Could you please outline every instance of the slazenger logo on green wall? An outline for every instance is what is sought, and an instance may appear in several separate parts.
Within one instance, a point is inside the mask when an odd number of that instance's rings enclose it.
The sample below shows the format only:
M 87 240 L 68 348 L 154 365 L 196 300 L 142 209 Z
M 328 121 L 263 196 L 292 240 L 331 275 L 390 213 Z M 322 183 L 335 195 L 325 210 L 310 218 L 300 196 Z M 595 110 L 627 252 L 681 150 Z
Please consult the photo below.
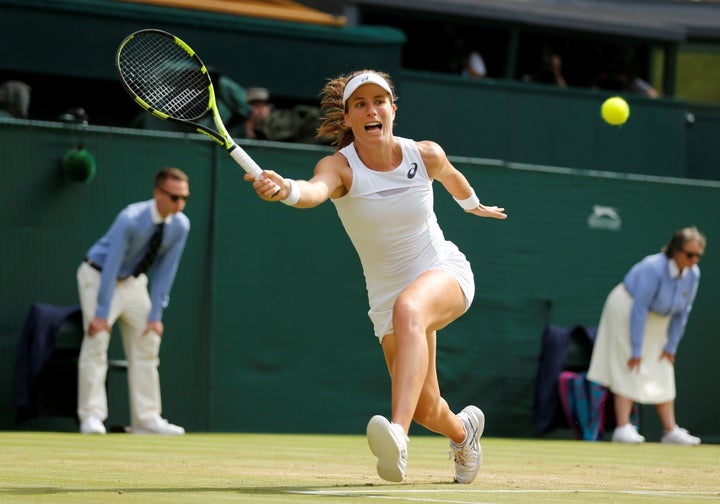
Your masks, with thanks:
M 594 205 L 592 214 L 588 216 L 587 220 L 589 229 L 603 229 L 607 230 L 618 231 L 621 229 L 622 221 L 616 208 L 598 205 Z

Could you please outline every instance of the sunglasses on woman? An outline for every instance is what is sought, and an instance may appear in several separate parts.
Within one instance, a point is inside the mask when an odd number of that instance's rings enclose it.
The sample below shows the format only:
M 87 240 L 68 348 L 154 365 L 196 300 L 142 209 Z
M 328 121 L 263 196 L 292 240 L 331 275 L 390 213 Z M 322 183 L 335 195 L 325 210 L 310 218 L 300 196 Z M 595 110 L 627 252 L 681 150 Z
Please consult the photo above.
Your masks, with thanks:
M 693 259 L 697 258 L 699 259 L 703 257 L 703 255 L 702 253 L 694 252 L 688 252 L 690 251 L 683 250 L 688 259 Z

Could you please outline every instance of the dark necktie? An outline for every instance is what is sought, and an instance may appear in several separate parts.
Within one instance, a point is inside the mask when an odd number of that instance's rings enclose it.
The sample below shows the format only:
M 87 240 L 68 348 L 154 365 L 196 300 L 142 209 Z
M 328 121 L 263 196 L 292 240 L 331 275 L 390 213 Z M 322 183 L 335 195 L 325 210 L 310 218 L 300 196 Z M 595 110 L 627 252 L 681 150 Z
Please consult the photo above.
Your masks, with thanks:
M 133 276 L 137 277 L 139 275 L 146 272 L 152 265 L 162 242 L 164 223 L 160 223 L 151 237 L 146 254 L 140 262 L 133 273 Z

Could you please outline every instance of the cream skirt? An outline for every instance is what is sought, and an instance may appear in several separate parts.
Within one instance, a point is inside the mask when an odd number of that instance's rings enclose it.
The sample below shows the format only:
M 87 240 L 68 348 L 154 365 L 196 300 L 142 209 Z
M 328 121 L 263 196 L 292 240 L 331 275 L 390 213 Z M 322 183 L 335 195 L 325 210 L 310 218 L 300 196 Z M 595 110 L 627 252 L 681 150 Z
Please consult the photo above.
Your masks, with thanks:
M 667 330 L 670 317 L 648 312 L 642 348 L 640 369 L 630 370 L 627 364 L 631 356 L 630 327 L 630 314 L 634 300 L 621 283 L 612 290 L 607 299 L 603 308 L 588 373 L 588 379 L 609 388 L 612 392 L 642 404 L 658 404 L 673 401 L 676 396 L 674 366 L 666 359 L 660 359 L 667 340 Z

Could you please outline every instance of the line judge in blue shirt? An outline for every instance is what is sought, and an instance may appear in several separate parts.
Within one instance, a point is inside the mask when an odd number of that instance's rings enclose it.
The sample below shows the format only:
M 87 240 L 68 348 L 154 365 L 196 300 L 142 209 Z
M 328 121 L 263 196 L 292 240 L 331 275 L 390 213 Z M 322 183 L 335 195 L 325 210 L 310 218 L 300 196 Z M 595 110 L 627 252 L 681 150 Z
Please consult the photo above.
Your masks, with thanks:
M 170 423 L 161 416 L 161 399 L 158 369 L 160 344 L 164 329 L 162 318 L 163 311 L 168 305 L 170 292 L 190 229 L 190 220 L 182 212 L 189 197 L 189 180 L 184 172 L 176 168 L 164 168 L 155 175 L 153 199 L 131 204 L 119 213 L 109 230 L 89 250 L 77 273 L 80 301 L 86 330 L 80 351 L 78 381 L 78 412 L 81 433 L 106 434 L 105 421 L 108 411 L 105 383 L 108 367 L 107 354 L 113 323 L 119 322 L 128 369 L 128 382 L 132 433 L 178 435 L 186 433 L 183 428 Z M 151 266 L 153 273 L 149 288 L 146 272 Z
M 685 329 L 699 285 L 700 271 L 697 263 L 704 253 L 706 238 L 696 227 L 689 227 L 677 231 L 660 253 L 649 255 L 633 266 L 622 281 L 608 296 L 602 312 L 587 379 L 609 388 L 613 394 L 617 426 L 612 435 L 612 442 L 640 444 L 646 440 L 629 421 L 634 402 L 655 405 L 664 433 L 661 439 L 663 443 L 691 445 L 699 445 L 701 440 L 676 424 L 674 402 L 676 395 L 674 367 L 676 351 Z

